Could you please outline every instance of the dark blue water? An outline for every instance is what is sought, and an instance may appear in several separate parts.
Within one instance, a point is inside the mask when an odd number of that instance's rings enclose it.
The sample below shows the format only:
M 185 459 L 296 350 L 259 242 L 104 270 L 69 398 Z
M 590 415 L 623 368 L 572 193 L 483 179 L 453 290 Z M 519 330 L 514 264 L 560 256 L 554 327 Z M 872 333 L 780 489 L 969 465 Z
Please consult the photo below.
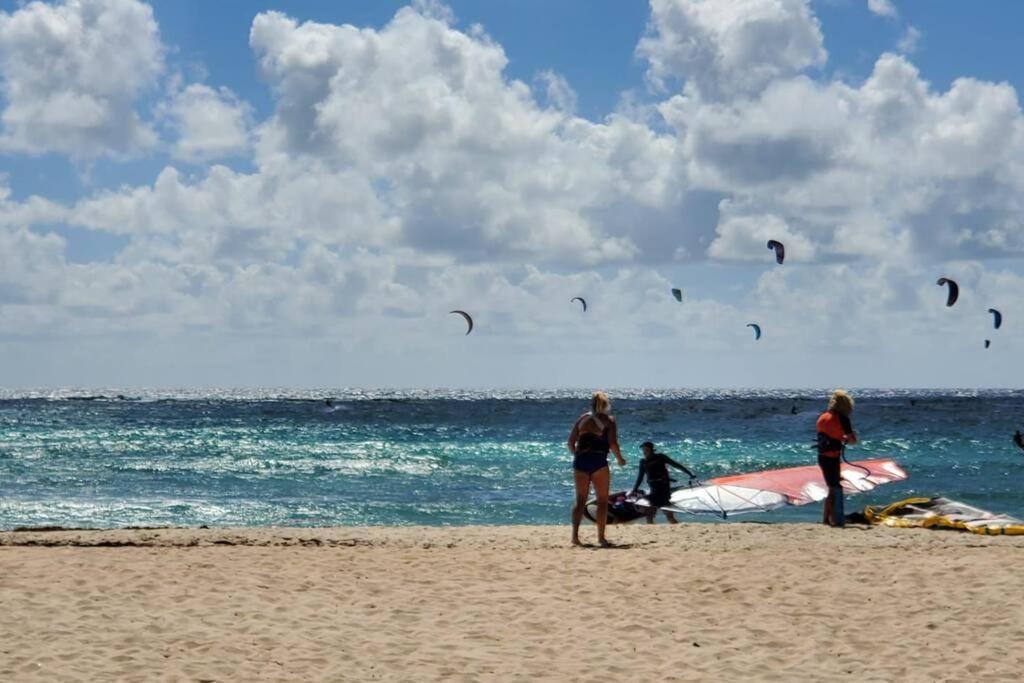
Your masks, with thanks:
M 370 525 L 565 524 L 572 490 L 570 459 L 564 444 L 572 421 L 586 409 L 586 396 L 577 392 L 352 392 L 337 394 L 334 411 L 324 409 L 324 392 L 146 395 L 75 400 L 67 393 L 0 397 L 0 528 L 42 525 L 109 527 L 132 525 Z M 1024 453 L 1011 442 L 1015 428 L 1024 428 L 1024 392 L 859 391 L 853 419 L 863 443 L 847 452 L 851 459 L 892 456 L 910 472 L 910 479 L 849 500 L 846 509 L 917 495 L 940 494 L 998 512 L 1024 514 Z M 635 476 L 640 441 L 651 439 L 665 452 L 691 466 L 701 477 L 813 463 L 814 421 L 826 402 L 825 392 L 704 391 L 612 393 L 628 468 L 613 468 L 613 487 L 629 488 Z M 739 519 L 812 522 L 821 515 L 816 505 Z

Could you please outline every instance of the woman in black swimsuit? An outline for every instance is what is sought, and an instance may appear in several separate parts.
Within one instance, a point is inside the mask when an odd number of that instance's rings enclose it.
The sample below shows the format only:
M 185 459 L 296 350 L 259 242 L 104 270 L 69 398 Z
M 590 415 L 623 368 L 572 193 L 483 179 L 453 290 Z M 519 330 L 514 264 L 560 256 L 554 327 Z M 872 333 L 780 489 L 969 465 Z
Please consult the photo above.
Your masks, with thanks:
M 619 448 L 616 421 L 609 415 L 610 401 L 605 392 L 595 392 L 592 397 L 591 410 L 577 419 L 568 438 L 567 447 L 574 456 L 573 465 L 575 489 L 575 500 L 572 510 L 572 544 L 581 545 L 578 534 L 588 496 L 592 484 L 597 500 L 597 514 L 598 542 L 603 548 L 610 545 L 605 538 L 605 531 L 610 483 L 610 476 L 607 457 L 609 452 L 613 452 L 620 467 L 627 465 Z

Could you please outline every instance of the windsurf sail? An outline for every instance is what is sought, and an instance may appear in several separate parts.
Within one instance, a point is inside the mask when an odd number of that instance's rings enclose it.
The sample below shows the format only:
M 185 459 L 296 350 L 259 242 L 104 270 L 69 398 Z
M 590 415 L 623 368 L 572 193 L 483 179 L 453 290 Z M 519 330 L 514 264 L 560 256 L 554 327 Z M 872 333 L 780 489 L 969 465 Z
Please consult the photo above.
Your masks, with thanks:
M 659 509 L 682 513 L 712 515 L 726 518 L 732 515 L 769 511 L 788 505 L 799 506 L 823 500 L 828 494 L 819 466 L 805 466 L 718 477 L 697 484 L 673 489 L 669 503 Z M 879 485 L 907 479 L 907 473 L 891 459 L 874 459 L 841 464 L 841 476 L 844 493 L 853 494 L 872 490 Z M 634 502 L 642 507 L 647 501 L 641 497 Z
M 976 507 L 941 497 L 904 499 L 885 506 L 865 506 L 864 515 L 869 523 L 882 524 L 893 527 L 919 527 L 942 529 L 964 530 L 979 534 L 994 535 L 1024 535 L 1024 521 L 1007 515 L 995 514 Z

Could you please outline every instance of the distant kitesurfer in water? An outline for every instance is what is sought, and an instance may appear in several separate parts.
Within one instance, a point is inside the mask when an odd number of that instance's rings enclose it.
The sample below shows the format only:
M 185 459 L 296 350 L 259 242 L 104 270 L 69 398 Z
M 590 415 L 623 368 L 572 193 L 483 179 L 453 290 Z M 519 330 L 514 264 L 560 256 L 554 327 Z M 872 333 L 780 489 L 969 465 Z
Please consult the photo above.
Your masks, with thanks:
M 828 491 L 823 510 L 823 523 L 832 526 L 844 526 L 843 494 L 841 483 L 841 461 L 846 444 L 857 444 L 857 437 L 849 418 L 854 406 L 854 400 L 846 391 L 837 389 L 831 395 L 827 410 L 818 417 L 817 424 L 817 438 L 818 460 Z
M 597 500 L 596 520 L 599 544 L 604 548 L 611 545 L 605 538 L 610 481 L 610 474 L 607 457 L 609 452 L 614 453 L 619 467 L 625 466 L 626 462 L 622 456 L 618 441 L 616 421 L 609 413 L 611 406 L 609 397 L 603 392 L 598 391 L 593 393 L 590 410 L 575 421 L 567 442 L 568 449 L 574 456 L 573 465 L 575 492 L 575 500 L 572 510 L 572 545 L 582 545 L 579 538 L 579 530 L 590 489 L 592 484 Z
M 646 518 L 648 524 L 652 524 L 659 508 L 669 503 L 671 492 L 671 481 L 667 466 L 671 466 L 686 473 L 692 481 L 696 477 L 689 469 L 660 452 L 656 452 L 654 444 L 648 440 L 641 445 L 644 457 L 640 462 L 638 476 L 631 493 L 636 494 L 644 478 L 646 477 L 650 490 L 646 497 L 650 506 L 647 511 Z M 679 523 L 671 511 L 665 510 L 664 513 L 669 523 L 674 524 Z

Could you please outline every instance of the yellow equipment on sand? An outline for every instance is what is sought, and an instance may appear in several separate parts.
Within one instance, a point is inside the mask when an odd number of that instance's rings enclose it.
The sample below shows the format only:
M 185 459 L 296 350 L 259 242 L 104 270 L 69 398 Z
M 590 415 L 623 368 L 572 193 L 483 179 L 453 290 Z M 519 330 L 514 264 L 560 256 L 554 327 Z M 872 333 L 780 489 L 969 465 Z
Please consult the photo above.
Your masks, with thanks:
M 940 497 L 907 498 L 885 506 L 865 506 L 864 515 L 871 524 L 883 524 L 894 527 L 923 527 L 939 529 L 965 530 L 980 534 L 991 535 L 1024 535 L 1024 521 L 1007 515 L 995 514 L 966 504 Z

